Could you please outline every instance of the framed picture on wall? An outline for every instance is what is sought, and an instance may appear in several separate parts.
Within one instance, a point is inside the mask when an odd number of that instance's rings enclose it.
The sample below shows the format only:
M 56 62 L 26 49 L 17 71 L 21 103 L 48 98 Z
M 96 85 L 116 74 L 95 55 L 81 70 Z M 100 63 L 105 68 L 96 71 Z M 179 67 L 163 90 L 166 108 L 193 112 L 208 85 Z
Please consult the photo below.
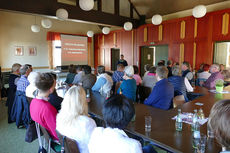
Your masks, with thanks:
M 37 54 L 37 48 L 33 46 L 30 46 L 29 48 L 28 46 L 29 56 L 36 56 Z
M 15 56 L 23 56 L 24 54 L 24 47 L 22 46 L 15 46 L 14 48 L 14 52 Z

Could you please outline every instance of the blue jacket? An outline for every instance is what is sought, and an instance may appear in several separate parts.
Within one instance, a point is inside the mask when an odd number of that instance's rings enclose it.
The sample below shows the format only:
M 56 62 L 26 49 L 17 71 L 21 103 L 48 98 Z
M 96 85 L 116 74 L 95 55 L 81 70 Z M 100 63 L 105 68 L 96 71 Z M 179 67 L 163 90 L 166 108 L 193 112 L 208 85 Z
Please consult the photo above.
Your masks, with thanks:
M 120 91 L 121 90 L 123 95 L 127 98 L 133 101 L 136 101 L 136 90 L 137 88 L 135 79 L 127 79 L 129 80 L 124 80 L 121 84 L 118 90 L 117 91 L 118 95 Z
M 161 79 L 163 80 L 158 81 L 154 87 L 151 93 L 148 98 L 144 101 L 144 104 L 148 105 L 165 110 L 172 108 L 172 102 L 174 95 L 174 89 L 172 84 L 167 81 L 169 80 L 165 79 Z

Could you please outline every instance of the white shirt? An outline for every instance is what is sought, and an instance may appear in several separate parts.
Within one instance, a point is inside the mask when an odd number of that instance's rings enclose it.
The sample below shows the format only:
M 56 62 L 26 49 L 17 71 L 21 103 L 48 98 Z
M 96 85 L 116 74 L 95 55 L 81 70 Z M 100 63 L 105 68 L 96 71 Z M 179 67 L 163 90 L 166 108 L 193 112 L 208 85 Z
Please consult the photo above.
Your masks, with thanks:
M 30 84 L 30 85 L 26 87 L 26 96 L 30 98 L 35 98 L 34 94 L 33 94 L 36 89 L 37 91 L 37 86 L 36 88 L 35 84 Z
M 75 76 L 73 81 L 72 84 L 79 84 L 82 79 L 82 77 L 86 74 L 82 71 L 79 71 Z
M 117 128 L 108 128 L 99 127 L 95 128 L 91 136 L 91 137 L 90 141 L 88 145 L 89 151 L 91 153 L 142 153 L 142 148 L 140 142 L 134 139 L 128 137 L 124 131 Z
M 79 149 L 81 153 L 89 153 L 88 148 L 88 144 L 91 134 L 93 130 L 96 126 L 95 121 L 87 116 L 83 116 L 83 115 L 77 117 L 76 120 L 72 120 L 72 122 L 67 125 L 66 123 L 62 123 L 65 117 L 64 115 L 59 113 L 57 116 L 56 124 L 56 128 L 61 134 L 77 141 Z
M 196 74 L 198 75 L 198 78 L 205 79 L 207 80 L 210 76 L 212 74 L 206 71 Z
M 185 76 L 184 82 L 188 93 L 189 92 L 193 92 L 193 88 L 186 77 Z
M 185 77 L 189 80 L 192 80 L 193 78 L 193 73 L 192 72 L 188 72 Z

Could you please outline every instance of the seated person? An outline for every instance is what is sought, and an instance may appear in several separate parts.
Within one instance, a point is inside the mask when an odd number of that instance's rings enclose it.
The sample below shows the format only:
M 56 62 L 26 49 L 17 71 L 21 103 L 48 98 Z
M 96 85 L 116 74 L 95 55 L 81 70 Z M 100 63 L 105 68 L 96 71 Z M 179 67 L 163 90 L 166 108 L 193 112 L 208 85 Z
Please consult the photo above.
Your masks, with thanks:
M 92 88 L 93 91 L 97 91 L 103 94 L 107 94 L 106 95 L 110 93 L 113 83 L 112 78 L 106 73 L 105 72 L 105 67 L 101 65 L 102 66 L 98 66 L 97 69 L 98 77 L 97 75 L 97 80 L 93 87 Z
M 203 67 L 203 71 L 199 73 L 197 73 L 197 81 L 199 86 L 202 86 L 206 80 L 210 77 L 211 73 L 209 73 L 209 68 L 211 67 L 207 64 L 204 64 Z
M 137 85 L 141 85 L 142 81 L 142 80 L 139 74 L 138 67 L 135 65 L 133 65 L 134 70 L 134 74 L 133 77 L 136 81 L 136 85 L 139 86 Z
M 205 87 L 209 89 L 215 89 L 215 81 L 219 79 L 225 80 L 224 79 L 224 78 L 220 71 L 219 65 L 218 64 L 215 64 L 211 65 L 210 69 L 211 75 L 206 81 L 204 84 L 204 88 Z
M 184 61 L 182 64 L 182 68 L 181 66 L 182 70 L 182 77 L 186 77 L 191 84 L 193 77 L 192 71 L 191 73 L 190 69 L 190 64 L 188 62 Z
M 123 130 L 129 123 L 133 117 L 135 113 L 135 110 L 131 100 L 129 100 L 122 95 L 115 95 L 111 97 L 104 103 L 102 114 L 103 114 L 103 118 L 106 124 L 106 128 L 100 127 L 95 128 L 92 134 L 88 145 L 89 151 L 91 153 L 142 153 L 142 148 L 140 142 L 134 139 L 128 137 L 124 131 Z M 156 153 L 155 152 L 155 151 L 152 147 L 152 150 L 148 152 Z M 145 148 L 143 149 L 144 153 L 145 153 Z
M 204 70 L 204 65 L 206 64 L 202 63 L 201 63 L 197 72 L 198 73 L 202 73 Z
M 12 72 L 9 77 L 9 88 L 8 92 L 6 105 L 8 106 L 8 123 L 12 123 L 13 121 L 11 119 L 11 115 L 10 117 L 12 107 L 15 97 L 15 95 L 17 87 L 17 81 L 19 80 L 20 76 L 20 70 L 19 72 L 21 65 L 17 63 L 16 63 L 14 64 L 13 64 L 12 68 Z
M 148 74 L 149 70 L 152 66 L 150 64 L 146 64 L 145 66 L 144 64 L 144 72 L 145 70 L 144 76 Z
M 38 72 L 31 72 L 28 77 L 28 80 L 30 84 L 27 86 L 26 91 L 26 96 L 30 98 L 35 98 L 36 94 L 35 96 L 35 90 L 37 90 L 37 88 L 35 84 L 36 78 L 41 74 Z
M 168 60 L 167 62 L 167 66 L 169 73 L 168 72 L 168 77 L 172 76 L 172 68 L 173 64 L 172 60 Z
M 84 72 L 85 74 L 82 78 L 80 82 L 81 82 L 82 86 L 85 90 L 87 89 L 91 89 L 95 83 L 97 78 L 96 77 L 95 75 L 91 73 L 91 67 L 87 65 L 88 66 L 84 66 Z
M 136 92 L 137 88 L 135 79 L 133 78 L 134 72 L 133 66 L 126 66 L 124 71 L 125 73 L 123 79 L 124 79 L 121 84 L 117 91 L 117 95 L 118 94 L 122 93 L 125 97 L 133 101 L 136 101 Z
M 168 69 L 164 66 L 158 66 L 156 70 L 156 76 L 158 81 L 154 87 L 151 93 L 148 98 L 144 101 L 144 104 L 148 105 L 165 110 L 167 110 L 171 108 L 172 106 L 172 102 L 174 95 L 174 88 L 172 84 L 168 82 L 167 75 L 168 77 Z
M 229 100 L 225 99 L 227 100 L 222 100 L 215 103 L 212 108 L 209 117 L 208 125 L 213 132 L 214 132 L 215 137 L 220 145 L 227 151 L 220 152 L 222 153 L 227 152 L 229 153 L 230 151 L 230 135 L 229 128 L 226 128 L 230 126 L 230 122 L 229 118 L 230 114 L 230 100 L 228 99 Z
M 225 65 L 221 64 L 219 65 L 220 69 L 220 72 L 223 72 L 225 69 Z
M 30 120 L 29 109 L 29 105 L 26 96 L 25 91 L 26 93 L 26 89 L 29 84 L 29 82 L 27 78 L 29 75 L 32 69 L 31 67 L 26 64 L 26 65 L 21 66 L 19 71 L 20 71 L 21 76 L 17 83 L 17 87 L 14 101 L 13 106 L 11 112 L 11 119 L 16 122 L 17 127 L 20 128 L 21 126 L 24 127 L 24 125 L 27 129 Z
M 88 153 L 88 145 L 91 134 L 96 125 L 95 121 L 89 117 L 88 116 L 88 104 L 86 101 L 86 94 L 84 90 L 81 86 L 72 86 L 67 92 L 64 97 L 64 100 L 63 100 L 61 109 L 57 116 L 57 129 L 61 134 L 77 141 L 79 149 L 81 153 Z
M 124 66 L 122 64 L 118 64 L 117 66 L 117 70 L 115 71 L 114 72 L 112 76 L 113 82 L 116 83 L 122 81 L 123 81 L 124 71 Z
M 48 101 L 48 97 L 54 90 L 56 83 L 55 79 L 54 79 L 52 74 L 48 73 L 42 73 L 36 80 L 35 84 L 38 89 L 38 95 L 31 101 L 30 108 L 31 119 L 38 123 L 48 131 L 51 136 L 54 140 L 58 140 L 58 138 L 55 130 L 56 128 L 56 119 L 57 111 L 54 106 L 51 105 Z
M 72 64 L 69 66 L 69 73 L 67 75 L 65 82 L 68 84 L 72 84 L 72 83 L 74 80 L 76 73 L 76 66 Z
M 183 95 L 185 99 L 186 102 L 190 101 L 189 100 L 187 96 L 187 92 L 193 92 L 193 89 L 189 82 L 187 78 L 185 77 L 180 76 L 180 70 L 179 66 L 173 66 L 172 69 L 172 75 L 174 76 L 169 77 L 168 80 L 173 86 L 174 88 L 174 97 L 179 95 Z
M 76 74 L 72 83 L 73 84 L 79 84 L 83 76 L 84 76 L 84 71 L 83 73 L 82 68 L 79 64 L 76 69 L 77 74 Z
M 151 88 L 151 91 L 153 89 L 157 81 L 156 74 L 156 67 L 152 66 L 149 70 L 149 72 L 145 75 L 144 75 L 142 83 L 143 86 Z

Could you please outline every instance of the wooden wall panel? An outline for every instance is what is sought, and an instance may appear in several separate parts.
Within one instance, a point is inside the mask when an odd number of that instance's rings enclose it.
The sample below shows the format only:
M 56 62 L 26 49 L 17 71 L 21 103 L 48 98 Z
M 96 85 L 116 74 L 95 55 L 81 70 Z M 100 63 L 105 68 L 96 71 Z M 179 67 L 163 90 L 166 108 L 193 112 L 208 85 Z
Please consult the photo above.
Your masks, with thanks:
M 190 63 L 192 66 L 193 64 L 193 44 L 194 46 L 193 42 L 188 42 L 184 43 L 184 61 L 186 61 Z
M 205 39 L 203 38 L 207 37 L 208 28 L 207 30 L 208 25 L 208 21 L 209 17 L 205 16 L 205 17 L 197 19 L 197 39 Z
M 208 45 L 207 41 L 198 41 L 200 42 L 196 42 L 197 49 L 196 50 L 196 68 L 199 68 L 199 65 L 202 63 L 212 64 L 212 58 L 213 60 L 212 53 L 207 50 L 209 43 Z
M 169 44 L 169 59 L 170 59 L 175 62 L 179 62 L 180 58 L 179 60 L 180 54 L 180 44 L 178 43 L 174 44 Z
M 114 37 L 113 32 L 108 33 L 110 34 L 104 35 L 104 39 L 105 47 L 108 48 L 112 46 L 114 46 Z
M 194 38 L 194 27 L 195 19 L 193 17 L 189 17 L 186 21 L 185 19 L 186 26 L 185 31 L 185 39 L 188 40 L 193 40 Z
M 156 26 L 152 25 L 148 27 L 148 41 L 150 44 L 150 46 L 153 41 L 155 43 L 158 42 L 158 30 L 159 32 L 158 27 L 160 26 Z
M 120 53 L 122 53 L 130 66 L 131 65 L 133 64 L 133 56 L 134 56 L 133 52 L 132 48 L 133 50 L 132 43 L 132 31 L 125 31 L 127 32 L 122 32 L 121 35 L 121 48 Z

